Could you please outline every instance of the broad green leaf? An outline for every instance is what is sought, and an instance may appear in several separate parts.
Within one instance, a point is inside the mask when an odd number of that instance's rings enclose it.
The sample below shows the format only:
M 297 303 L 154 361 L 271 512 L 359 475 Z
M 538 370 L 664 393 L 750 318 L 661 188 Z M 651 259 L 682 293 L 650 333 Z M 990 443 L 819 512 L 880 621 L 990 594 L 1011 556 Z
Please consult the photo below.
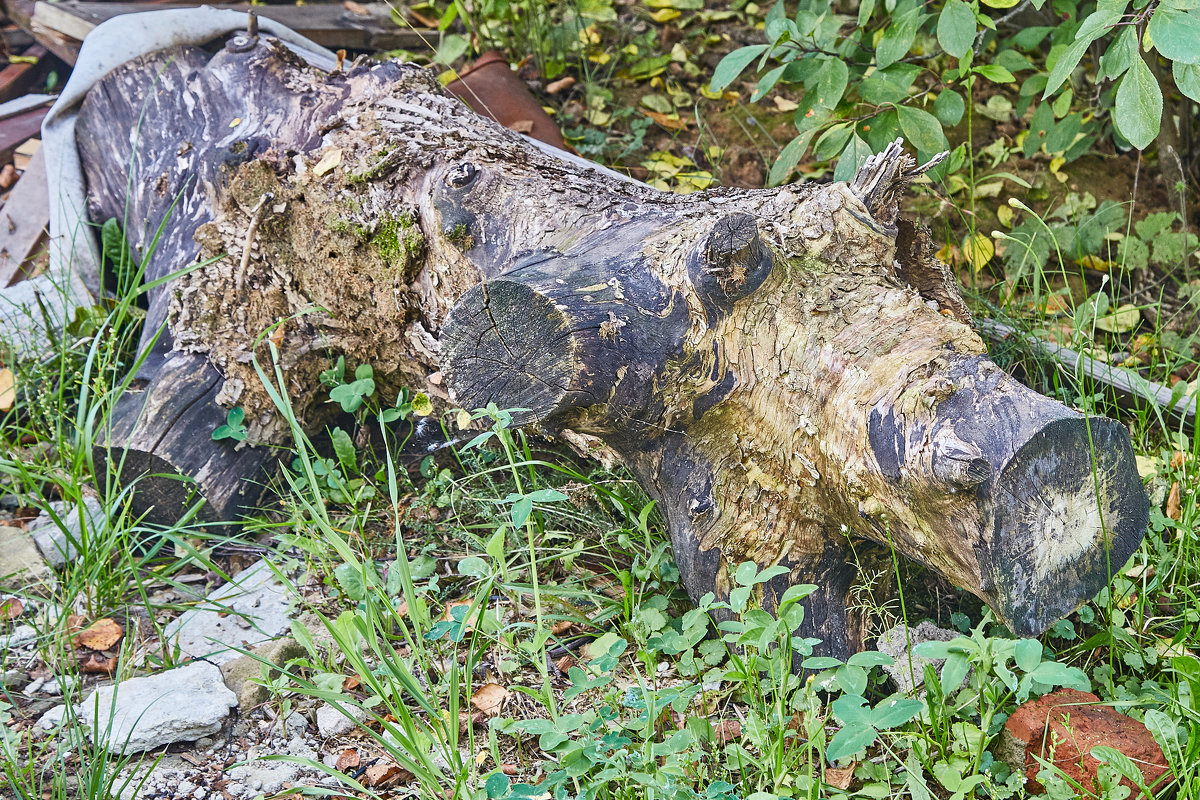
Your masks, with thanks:
M 969 670 L 970 664 L 965 654 L 959 652 L 949 653 L 942 667 L 940 678 L 943 694 L 949 694 L 958 690 Z
M 709 87 L 710 91 L 715 92 L 722 91 L 732 83 L 750 63 L 767 49 L 767 44 L 745 46 L 733 51 L 724 57 L 716 66 Z
M 878 735 L 877 731 L 869 725 L 860 724 L 845 727 L 838 731 L 831 740 L 826 750 L 826 757 L 831 763 L 842 760 L 859 752 L 874 743 Z
M 860 97 L 865 101 L 876 105 L 897 104 L 907 99 L 909 95 L 907 89 L 887 79 L 885 75 L 876 72 L 858 84 L 857 91 Z
M 951 89 L 946 89 L 939 94 L 933 105 L 933 113 L 944 126 L 954 126 L 960 122 L 965 111 L 965 103 L 962 97 L 955 91 Z
M 532 501 L 529 497 L 525 496 L 517 500 L 511 508 L 511 517 L 514 527 L 518 529 L 523 527 L 528 519 L 532 510 Z
M 877 68 L 882 69 L 898 61 L 908 53 L 912 46 L 919 25 L 923 17 L 920 6 L 916 6 L 895 18 L 885 31 L 877 46 L 876 53 Z
M 1114 121 L 1118 132 L 1139 150 L 1143 150 L 1153 142 L 1159 131 L 1163 106 L 1163 97 L 1159 86 L 1143 58 L 1138 57 L 1121 80 L 1117 91 L 1114 112 Z
M 821 161 L 827 161 L 842 152 L 854 131 L 853 126 L 848 123 L 839 123 L 829 127 L 817 140 L 814 146 L 814 157 Z
M 1003 67 L 995 64 L 978 66 L 974 71 L 994 83 L 1008 83 L 1015 82 L 1015 78 L 1010 71 Z
M 1174 79 L 1177 87 L 1182 94 L 1195 101 L 1200 103 L 1200 65 L 1186 64 L 1174 62 L 1172 67 Z
M 355 468 L 357 459 L 356 449 L 350 435 L 339 427 L 335 427 L 330 433 L 331 442 L 336 456 L 343 468 L 348 473 Z
M 1200 10 L 1183 11 L 1172 7 L 1166 3 L 1161 3 L 1154 12 L 1147 30 L 1156 50 L 1165 57 L 1173 61 L 1191 65 L 1200 64 Z
M 983 0 L 984 4 L 990 7 L 998 9 L 1006 9 L 1015 6 L 1020 0 Z
M 795 137 L 785 146 L 772 166 L 768 178 L 768 187 L 774 187 L 788 179 L 808 148 L 809 143 L 816 129 L 814 129 L 805 132 Z
M 357 602 L 363 600 L 366 595 L 366 588 L 362 573 L 357 565 L 343 563 L 334 569 L 334 574 L 342 589 L 349 598 Z
M 569 499 L 568 495 L 556 489 L 540 489 L 526 495 L 534 502 L 559 502 Z
M 1016 643 L 1014 653 L 1017 666 L 1024 672 L 1032 672 L 1041 662 L 1043 649 L 1041 643 L 1034 639 L 1022 639 Z
M 860 4 L 858 15 L 858 24 L 860 28 L 865 26 L 874 10 L 876 4 L 876 0 L 864 0 Z
M 917 716 L 925 707 L 925 702 L 912 698 L 907 698 L 897 694 L 883 700 L 872 710 L 871 720 L 874 727 L 880 730 L 890 730 L 902 725 Z
M 1075 69 L 1092 40 L 1087 38 L 1077 40 L 1060 53 L 1051 70 L 1043 96 L 1044 100 L 1059 89 Z
M 756 102 L 772 90 L 780 79 L 787 65 L 781 65 L 773 68 L 761 76 L 751 97 L 751 102 Z
M 1076 40 L 1084 39 L 1090 42 L 1108 33 L 1113 25 L 1120 20 L 1127 3 L 1123 1 L 1115 2 L 1101 0 L 1095 11 L 1085 18 L 1076 33 Z
M 844 61 L 837 59 L 829 59 L 818 75 L 814 88 L 815 94 L 813 108 L 820 108 L 832 111 L 841 99 L 845 91 L 849 76 L 848 67 Z
M 1100 59 L 1100 65 L 1102 76 L 1109 79 L 1115 79 L 1124 74 L 1138 54 L 1138 45 L 1135 27 L 1127 26 L 1117 36 Z
M 939 121 L 926 111 L 908 106 L 901 106 L 896 109 L 900 127 L 909 143 L 916 147 L 923 159 L 949 148 Z
M 975 15 L 970 6 L 962 0 L 948 0 L 938 19 L 937 28 L 937 38 L 945 52 L 960 59 L 972 46 L 976 33 L 976 22 Z
M 457 567 L 459 574 L 466 576 L 480 578 L 485 578 L 491 571 L 488 562 L 484 559 L 478 556 L 469 556 L 459 561 Z
M 850 181 L 859 168 L 872 153 L 870 146 L 855 133 L 849 141 L 839 157 L 833 176 L 835 181 Z

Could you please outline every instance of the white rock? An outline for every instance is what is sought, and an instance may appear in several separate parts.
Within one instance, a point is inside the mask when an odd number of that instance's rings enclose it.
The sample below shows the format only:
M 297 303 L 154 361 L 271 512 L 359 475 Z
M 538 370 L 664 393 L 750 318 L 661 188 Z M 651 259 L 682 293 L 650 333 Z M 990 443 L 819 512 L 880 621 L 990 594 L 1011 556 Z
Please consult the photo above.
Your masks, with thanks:
M 25 682 L 28 676 L 25 671 L 18 669 L 12 669 L 4 671 L 0 678 L 0 685 L 6 688 L 15 688 L 20 684 Z
M 89 537 L 99 536 L 107 528 L 107 518 L 102 505 L 96 498 L 84 497 L 82 507 L 87 522 L 81 524 L 80 504 L 56 501 L 49 504 L 58 520 L 44 510 L 30 526 L 29 532 L 47 562 L 58 570 L 77 557 L 79 544 L 85 535 Z
M 31 681 L 25 687 L 23 691 L 26 695 L 31 695 L 39 692 L 47 679 L 39 678 Z
M 308 728 L 308 721 L 302 713 L 298 711 L 293 711 L 285 719 L 284 726 L 286 731 L 289 736 L 295 736 L 303 733 Z
M 218 732 L 230 709 L 237 704 L 236 696 L 225 687 L 219 668 L 206 662 L 194 662 L 189 665 L 153 675 L 126 680 L 115 686 L 100 687 L 79 705 L 80 718 L 91 737 L 97 729 L 105 736 L 109 747 L 127 754 L 147 750 L 178 741 L 192 741 Z
M 5 636 L 0 636 L 0 653 L 21 647 L 35 641 L 37 637 L 36 631 L 33 627 L 26 625 L 15 627 L 12 632 Z
M 64 676 L 60 675 L 49 679 L 44 682 L 41 689 L 44 694 L 51 696 L 59 696 L 72 693 L 78 686 L 78 680 L 71 676 Z
M 181 652 L 195 658 L 204 657 L 218 665 L 238 658 L 241 654 L 229 646 L 234 646 L 246 649 L 286 633 L 290 628 L 290 602 L 285 587 L 278 581 L 266 562 L 260 561 L 233 577 L 233 581 L 214 589 L 201 605 L 168 624 L 164 634 L 168 647 L 179 646 Z
M 892 657 L 896 663 L 882 668 L 891 677 L 900 691 L 908 694 L 924 683 L 924 670 L 926 665 L 931 664 L 940 671 L 944 659 L 928 659 L 911 654 L 911 648 L 921 643 L 931 641 L 948 641 L 961 636 L 959 632 L 939 627 L 929 621 L 924 621 L 908 630 L 903 622 L 880 635 L 876 644 L 876 650 Z
M 343 709 L 352 714 L 352 718 L 346 716 L 335 707 L 327 703 L 318 708 L 316 714 L 316 722 L 319 734 L 323 738 L 329 738 L 347 733 L 355 728 L 358 723 L 366 719 L 367 711 L 346 701 L 339 704 Z
M 39 729 L 46 730 L 53 730 L 61 725 L 67 709 L 66 705 L 59 705 L 49 709 L 40 716 L 36 724 Z
M 193 794 L 193 798 L 196 800 L 204 800 L 208 793 L 208 790 L 204 787 L 198 787 Z

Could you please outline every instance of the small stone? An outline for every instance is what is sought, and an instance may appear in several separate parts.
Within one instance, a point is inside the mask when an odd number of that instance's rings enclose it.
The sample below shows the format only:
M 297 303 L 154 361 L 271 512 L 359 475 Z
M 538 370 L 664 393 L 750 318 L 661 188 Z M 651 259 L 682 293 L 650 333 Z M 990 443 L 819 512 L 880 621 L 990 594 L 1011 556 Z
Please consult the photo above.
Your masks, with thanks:
M 48 710 L 39 717 L 36 726 L 40 729 L 49 731 L 59 727 L 62 723 L 67 709 L 66 705 L 58 705 Z
M 56 582 L 53 570 L 43 557 L 31 535 L 25 530 L 7 526 L 0 526 L 0 590 L 23 590 L 37 585 L 54 586 Z
M 366 710 L 354 705 L 347 700 L 339 704 L 353 716 L 347 717 L 335 707 L 327 703 L 318 708 L 316 715 L 316 723 L 320 736 L 326 739 L 347 733 L 355 728 L 357 724 L 366 719 L 367 714 Z
M 1166 760 L 1154 737 L 1143 724 L 1102 703 L 1096 695 L 1071 689 L 1062 689 L 1021 705 L 1006 721 L 996 753 L 1015 771 L 1025 771 L 1027 791 L 1038 795 L 1046 790 L 1036 779 L 1042 768 L 1037 759 L 1051 760 L 1054 766 L 1086 789 L 1099 791 L 1097 773 L 1100 763 L 1089 754 L 1095 746 L 1108 746 L 1121 751 L 1141 769 L 1146 785 L 1153 789 L 1163 781 L 1169 770 Z M 1121 782 L 1136 794 L 1137 790 L 1126 778 Z
M 203 737 L 195 742 L 196 749 L 205 750 L 211 749 L 215 743 L 213 739 L 209 737 Z
M 98 688 L 80 705 L 80 717 L 91 737 L 95 731 L 107 732 L 107 741 L 110 748 L 129 754 L 180 741 L 191 741 L 218 732 L 230 709 L 236 705 L 236 697 L 225 687 L 218 668 L 206 662 L 193 663 L 150 676 L 130 679 L 115 685 Z
M 196 800 L 204 800 L 208 794 L 208 790 L 203 786 L 196 789 L 193 794 L 193 798 Z
M 929 621 L 923 621 L 916 626 L 908 629 L 903 622 L 880 635 L 876 644 L 877 651 L 893 658 L 895 664 L 882 666 L 902 693 L 908 694 L 924 684 L 924 671 L 926 665 L 933 665 L 939 674 L 945 659 L 929 659 L 911 654 L 911 648 L 921 643 L 933 641 L 945 642 L 962 636 L 959 632 L 939 627 Z
M 74 692 L 78 685 L 78 680 L 71 676 L 55 676 L 44 683 L 42 687 L 42 692 L 47 695 L 52 696 L 59 696 Z
M 98 499 L 85 496 L 81 504 L 55 500 L 49 504 L 54 516 L 44 510 L 29 527 L 29 535 L 33 538 L 46 561 L 57 570 L 77 558 L 79 544 L 84 538 L 85 524 L 88 537 L 97 537 L 107 529 L 107 515 Z
M 27 673 L 18 669 L 5 670 L 0 677 L 0 685 L 6 688 L 15 688 L 26 681 L 29 678 Z
M 23 690 L 26 695 L 32 695 L 38 693 L 46 682 L 46 679 L 42 678 L 32 680 Z
M 285 720 L 284 725 L 286 731 L 289 736 L 297 736 L 302 734 L 308 728 L 308 721 L 302 713 L 298 711 L 292 711 Z
M 196 785 L 186 780 L 184 780 L 179 782 L 175 790 L 179 794 L 185 795 L 193 793 L 196 788 Z
M 0 653 L 16 649 L 36 641 L 37 635 L 36 631 L 32 626 L 23 625 L 15 627 L 12 632 L 5 636 L 0 636 Z

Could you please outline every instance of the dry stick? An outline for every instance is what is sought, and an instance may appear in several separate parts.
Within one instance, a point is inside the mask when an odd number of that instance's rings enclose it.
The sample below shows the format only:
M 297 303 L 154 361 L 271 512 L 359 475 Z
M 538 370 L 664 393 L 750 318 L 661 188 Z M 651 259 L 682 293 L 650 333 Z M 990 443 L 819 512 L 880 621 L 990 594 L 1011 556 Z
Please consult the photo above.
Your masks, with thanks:
M 1030 335 L 1023 334 L 1013 327 L 988 319 L 977 320 L 977 328 L 993 342 L 1004 342 L 1014 336 L 1048 356 L 1067 371 L 1076 374 L 1083 373 L 1093 380 L 1108 386 L 1123 396 L 1137 399 L 1156 406 L 1167 414 L 1180 419 L 1194 430 L 1199 402 L 1196 397 L 1185 396 L 1173 402 L 1172 390 L 1167 386 L 1144 378 L 1132 370 L 1099 361 L 1088 356 Z
M 257 204 L 250 213 L 251 218 L 244 243 L 242 257 L 236 279 L 236 289 L 239 293 L 243 290 L 245 275 L 248 268 L 254 239 L 265 212 L 266 204 L 273 199 L 273 194 L 268 192 L 263 194 Z

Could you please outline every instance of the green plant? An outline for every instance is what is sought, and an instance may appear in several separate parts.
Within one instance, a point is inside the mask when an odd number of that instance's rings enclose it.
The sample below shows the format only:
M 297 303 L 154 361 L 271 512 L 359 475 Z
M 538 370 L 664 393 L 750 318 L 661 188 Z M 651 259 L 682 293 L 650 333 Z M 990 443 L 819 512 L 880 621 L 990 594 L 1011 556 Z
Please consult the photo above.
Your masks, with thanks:
M 924 160 L 949 147 L 945 131 L 957 125 L 987 85 L 1013 84 L 1025 72 L 1015 113 L 1021 114 L 1041 95 L 1022 146 L 1027 157 L 1039 149 L 1068 161 L 1081 156 L 1104 131 L 1103 118 L 1112 120 L 1117 140 L 1145 150 L 1159 134 L 1176 150 L 1181 137 L 1174 125 L 1192 125 L 1187 103 L 1200 100 L 1200 56 L 1193 43 L 1200 15 L 1186 0 L 1103 0 L 1098 3 L 1057 0 L 1019 3 L 1015 0 L 946 0 L 927 5 L 915 0 L 867 0 L 851 16 L 830 0 L 804 0 L 790 19 L 782 2 L 773 7 L 766 19 L 767 44 L 749 45 L 727 55 L 714 71 L 710 89 L 719 92 L 756 60 L 761 76 L 751 100 L 758 100 L 778 85 L 794 85 L 805 95 L 794 116 L 798 135 L 783 149 L 771 170 L 771 184 L 784 181 L 812 144 L 816 160 L 839 159 L 834 179 L 846 180 L 866 157 L 903 135 Z M 1174 88 L 1183 94 L 1178 114 L 1163 115 L 1164 96 Z M 1086 53 L 1099 51 L 1093 70 L 1075 74 Z M 1046 25 L 1019 24 L 1013 32 L 1009 22 L 1040 15 Z M 957 150 L 948 165 L 951 173 L 970 161 Z M 1077 97 L 1094 97 L 1087 109 L 1073 110 Z M 1047 59 L 1038 63 L 1049 42 Z

